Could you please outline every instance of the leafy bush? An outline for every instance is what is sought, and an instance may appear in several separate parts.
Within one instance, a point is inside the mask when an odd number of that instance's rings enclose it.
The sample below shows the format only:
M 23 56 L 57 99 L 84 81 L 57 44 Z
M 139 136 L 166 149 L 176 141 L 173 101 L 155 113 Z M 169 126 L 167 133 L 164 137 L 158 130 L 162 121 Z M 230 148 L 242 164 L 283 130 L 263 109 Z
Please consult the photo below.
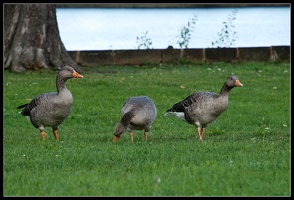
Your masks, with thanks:
M 188 22 L 186 26 L 181 27 L 180 32 L 180 33 L 177 37 L 179 38 L 177 42 L 179 45 L 181 49 L 186 48 L 188 48 L 188 45 L 191 38 L 191 33 L 193 32 L 195 24 L 196 24 L 197 19 L 197 15 L 194 14 L 192 18 L 188 20 Z
M 140 37 L 137 36 L 136 38 L 136 42 L 138 45 L 138 49 L 140 49 L 140 47 L 144 47 L 144 49 L 150 49 L 150 47 L 152 44 L 152 43 L 151 39 L 147 37 L 148 31 L 146 31 L 144 35 Z
M 235 26 L 233 24 L 233 20 L 237 19 L 236 18 L 236 15 L 238 11 L 237 9 L 233 9 L 231 13 L 229 14 L 226 22 L 223 22 L 223 27 L 221 30 L 221 32 L 218 32 L 218 38 L 216 41 L 212 42 L 212 46 L 214 47 L 216 46 L 217 48 L 228 47 L 232 46 L 236 40 L 236 31 L 234 31 Z

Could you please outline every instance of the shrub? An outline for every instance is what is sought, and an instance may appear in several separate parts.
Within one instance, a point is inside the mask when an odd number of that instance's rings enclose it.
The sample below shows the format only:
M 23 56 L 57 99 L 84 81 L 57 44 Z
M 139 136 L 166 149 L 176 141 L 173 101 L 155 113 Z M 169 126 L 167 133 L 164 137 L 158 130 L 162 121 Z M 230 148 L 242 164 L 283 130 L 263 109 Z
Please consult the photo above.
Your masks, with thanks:
M 136 38 L 136 42 L 138 45 L 138 49 L 140 49 L 140 47 L 144 47 L 144 49 L 150 49 L 150 47 L 152 44 L 152 43 L 151 39 L 147 37 L 148 31 L 146 31 L 144 35 L 140 37 L 137 36 Z
M 218 32 L 218 38 L 216 41 L 212 42 L 212 46 L 214 47 L 216 46 L 217 48 L 228 47 L 232 46 L 236 40 L 236 31 L 234 31 L 235 26 L 233 24 L 233 20 L 237 19 L 236 18 L 236 15 L 238 11 L 237 9 L 233 9 L 231 13 L 229 14 L 226 22 L 223 22 L 223 27 L 221 30 L 221 32 Z
M 186 48 L 188 48 L 188 45 L 191 38 L 191 33 L 193 32 L 195 24 L 196 24 L 197 19 L 197 15 L 194 14 L 192 18 L 188 20 L 188 22 L 186 26 L 181 27 L 180 32 L 180 33 L 177 37 L 179 38 L 177 42 L 179 45 L 181 49 Z

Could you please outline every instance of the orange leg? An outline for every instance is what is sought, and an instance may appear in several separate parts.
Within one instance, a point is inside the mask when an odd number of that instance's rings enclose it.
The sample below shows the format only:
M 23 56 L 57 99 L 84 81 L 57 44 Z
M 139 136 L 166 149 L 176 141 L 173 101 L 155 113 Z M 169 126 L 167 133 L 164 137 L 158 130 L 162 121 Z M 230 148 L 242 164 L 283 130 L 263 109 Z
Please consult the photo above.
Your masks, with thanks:
M 43 131 L 41 131 L 41 137 L 43 141 L 45 138 L 45 132 Z
M 145 131 L 144 134 L 144 140 L 147 141 L 148 133 L 148 131 Z
M 120 138 L 118 136 L 114 136 L 114 137 L 113 141 L 115 142 Z
M 133 141 L 134 133 L 132 132 L 130 132 L 130 138 L 133 143 Z
M 199 140 L 202 140 L 201 128 L 199 127 L 197 127 L 198 137 Z
M 205 131 L 205 127 L 202 127 L 201 130 L 201 137 L 202 139 Z
M 58 137 L 57 130 L 53 130 L 53 135 L 54 133 L 55 140 L 58 140 Z

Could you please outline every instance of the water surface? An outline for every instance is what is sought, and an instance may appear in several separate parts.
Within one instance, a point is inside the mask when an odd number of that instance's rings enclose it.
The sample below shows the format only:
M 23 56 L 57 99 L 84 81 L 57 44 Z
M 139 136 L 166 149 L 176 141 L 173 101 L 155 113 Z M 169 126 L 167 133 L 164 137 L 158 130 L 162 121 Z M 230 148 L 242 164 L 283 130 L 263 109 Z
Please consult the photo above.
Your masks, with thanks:
M 107 50 L 130 49 L 138 49 L 137 37 L 144 36 L 147 30 L 146 36 L 152 42 L 151 49 L 163 49 L 171 45 L 175 48 L 180 48 L 177 42 L 180 28 L 187 25 L 187 23 L 195 14 L 197 18 L 194 30 L 189 41 L 188 48 L 204 48 L 213 47 L 211 43 L 217 40 L 217 36 L 223 27 L 223 22 L 228 22 L 228 17 L 232 12 L 233 8 L 181 8 L 177 9 L 173 8 L 57 8 L 57 19 L 61 38 L 67 50 Z M 267 46 L 290 45 L 290 7 L 250 7 L 248 8 L 237 8 L 236 19 L 232 21 L 235 28 L 231 30 L 236 32 L 236 40 L 231 47 L 250 47 Z

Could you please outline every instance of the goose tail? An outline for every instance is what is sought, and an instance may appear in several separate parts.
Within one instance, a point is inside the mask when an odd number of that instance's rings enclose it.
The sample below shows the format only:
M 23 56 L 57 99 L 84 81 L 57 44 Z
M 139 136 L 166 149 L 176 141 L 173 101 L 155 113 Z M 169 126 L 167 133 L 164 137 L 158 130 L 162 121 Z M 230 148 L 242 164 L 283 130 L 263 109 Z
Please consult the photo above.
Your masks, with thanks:
M 165 113 L 165 116 L 170 116 L 171 115 L 175 116 L 180 119 L 184 121 L 186 121 L 185 117 L 185 113 L 183 112 L 179 112 L 167 111 L 169 112 Z
M 169 112 L 171 111 L 167 112 L 166 111 L 165 116 L 175 115 L 174 112 Z

